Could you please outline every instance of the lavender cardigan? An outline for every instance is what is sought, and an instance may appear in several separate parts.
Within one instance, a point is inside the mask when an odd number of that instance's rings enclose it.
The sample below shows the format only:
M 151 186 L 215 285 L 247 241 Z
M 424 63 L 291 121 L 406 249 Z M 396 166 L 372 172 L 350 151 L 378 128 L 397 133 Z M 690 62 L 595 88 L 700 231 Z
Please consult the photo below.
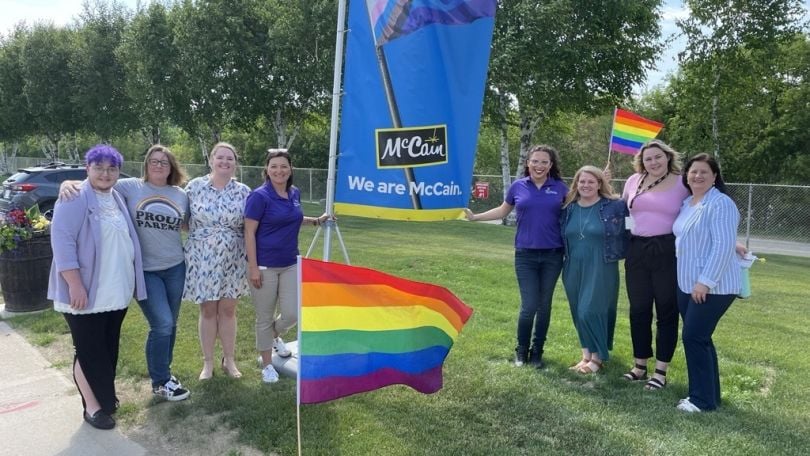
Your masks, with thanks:
M 79 269 L 80 275 L 88 294 L 88 305 L 84 312 L 93 312 L 94 302 L 98 286 L 99 270 L 96 266 L 101 262 L 101 229 L 100 222 L 96 214 L 99 210 L 98 202 L 94 191 L 87 180 L 82 184 L 79 196 L 69 201 L 58 201 L 55 207 L 53 222 L 51 229 L 51 244 L 53 252 L 53 260 L 50 272 L 48 292 L 48 299 L 65 303 L 70 303 L 69 287 L 61 275 L 62 271 Z M 135 299 L 142 300 L 146 298 L 146 292 L 139 241 L 126 206 L 117 192 L 112 190 L 113 196 L 127 223 L 135 254 Z

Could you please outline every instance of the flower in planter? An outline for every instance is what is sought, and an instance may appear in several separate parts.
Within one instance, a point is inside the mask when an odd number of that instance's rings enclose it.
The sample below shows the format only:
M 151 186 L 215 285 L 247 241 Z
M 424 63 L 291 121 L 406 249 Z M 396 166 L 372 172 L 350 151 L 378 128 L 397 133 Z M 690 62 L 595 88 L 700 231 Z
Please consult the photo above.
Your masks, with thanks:
M 34 233 L 45 232 L 49 229 L 50 223 L 39 211 L 38 205 L 34 205 L 26 211 L 18 207 L 13 208 L 4 214 L 0 214 L 0 253 L 16 249 L 20 242 L 31 238 Z

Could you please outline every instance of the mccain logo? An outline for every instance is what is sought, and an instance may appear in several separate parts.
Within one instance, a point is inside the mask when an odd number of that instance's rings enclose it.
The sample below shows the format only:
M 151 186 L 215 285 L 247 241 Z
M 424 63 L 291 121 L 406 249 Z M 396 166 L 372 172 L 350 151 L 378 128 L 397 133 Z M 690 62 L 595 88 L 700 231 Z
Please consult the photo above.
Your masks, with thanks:
M 376 136 L 377 168 L 396 168 L 426 166 L 447 163 L 447 157 L 448 151 L 446 125 L 427 126 L 403 128 L 375 129 Z

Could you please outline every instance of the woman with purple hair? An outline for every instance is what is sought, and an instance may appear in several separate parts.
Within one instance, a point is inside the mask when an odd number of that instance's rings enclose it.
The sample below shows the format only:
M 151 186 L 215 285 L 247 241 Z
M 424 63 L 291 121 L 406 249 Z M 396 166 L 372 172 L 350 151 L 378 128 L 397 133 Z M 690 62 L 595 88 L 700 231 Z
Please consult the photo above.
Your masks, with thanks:
M 55 207 L 51 230 L 53 261 L 50 274 L 48 298 L 54 300 L 54 310 L 63 314 L 70 329 L 75 351 L 73 366 L 73 375 L 82 399 L 84 420 L 97 429 L 111 429 L 116 425 L 113 416 L 119 406 L 114 383 L 118 358 L 120 330 L 129 304 L 133 296 L 140 300 L 147 298 L 138 237 L 124 201 L 113 188 L 118 179 L 123 158 L 113 146 L 100 144 L 93 147 L 86 153 L 85 159 L 88 178 L 83 184 L 79 196 L 69 201 L 59 200 Z

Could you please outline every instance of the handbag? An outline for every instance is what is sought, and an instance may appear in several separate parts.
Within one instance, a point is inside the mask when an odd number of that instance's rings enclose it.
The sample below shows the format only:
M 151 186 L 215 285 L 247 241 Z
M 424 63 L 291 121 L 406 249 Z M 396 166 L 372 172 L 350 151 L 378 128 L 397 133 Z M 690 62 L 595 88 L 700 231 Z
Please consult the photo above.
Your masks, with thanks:
M 745 256 L 738 259 L 738 261 L 740 268 L 740 290 L 738 294 L 738 298 L 745 299 L 750 298 L 752 294 L 750 280 L 750 269 L 757 257 L 750 252 L 747 252 Z

